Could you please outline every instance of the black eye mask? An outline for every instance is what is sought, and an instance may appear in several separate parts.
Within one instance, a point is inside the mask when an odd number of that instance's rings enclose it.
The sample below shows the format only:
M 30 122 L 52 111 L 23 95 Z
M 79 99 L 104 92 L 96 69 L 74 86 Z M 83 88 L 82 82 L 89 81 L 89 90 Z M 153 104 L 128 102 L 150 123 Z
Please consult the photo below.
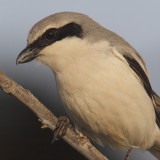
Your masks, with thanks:
M 82 38 L 82 30 L 81 26 L 73 22 L 71 23 L 70 23 L 64 26 L 57 29 L 58 28 L 52 28 L 48 29 L 45 33 L 31 44 L 28 47 L 31 49 L 42 49 L 47 46 L 52 44 L 57 41 L 59 41 L 67 37 L 71 37 L 75 36 L 81 38 Z

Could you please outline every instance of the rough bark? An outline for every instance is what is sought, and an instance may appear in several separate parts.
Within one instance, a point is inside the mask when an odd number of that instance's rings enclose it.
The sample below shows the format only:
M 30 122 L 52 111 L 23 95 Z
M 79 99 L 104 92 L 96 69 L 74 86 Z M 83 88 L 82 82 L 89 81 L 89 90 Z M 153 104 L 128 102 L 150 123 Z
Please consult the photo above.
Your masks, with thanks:
M 3 73 L 0 70 L 0 86 L 3 90 L 5 92 L 15 97 L 33 111 L 41 122 L 42 124 L 42 128 L 48 128 L 54 131 L 57 121 L 57 117 L 46 107 L 36 98 L 33 95 L 30 91 L 23 88 L 14 81 L 8 77 Z M 108 160 L 105 156 L 98 151 L 90 142 L 86 137 L 83 141 L 79 140 L 81 139 L 79 135 L 74 131 L 68 128 L 66 133 L 62 138 L 75 149 L 83 155 L 88 159 L 93 160 Z

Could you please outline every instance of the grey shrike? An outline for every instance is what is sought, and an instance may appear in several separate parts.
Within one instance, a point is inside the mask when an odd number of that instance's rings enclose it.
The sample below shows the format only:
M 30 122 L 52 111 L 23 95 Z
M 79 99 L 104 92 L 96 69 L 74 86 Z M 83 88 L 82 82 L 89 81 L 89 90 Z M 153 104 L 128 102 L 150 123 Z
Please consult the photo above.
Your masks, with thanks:
M 63 12 L 48 16 L 37 23 L 33 26 L 28 35 L 27 46 L 19 55 L 17 58 L 17 64 L 28 62 L 35 59 L 49 66 L 56 76 L 56 80 L 61 98 L 67 111 L 77 130 L 81 132 L 99 144 L 107 144 L 111 147 L 123 150 L 127 150 L 131 147 L 149 151 L 160 160 L 160 107 L 159 105 L 160 99 L 152 89 L 149 81 L 148 72 L 144 61 L 137 51 L 127 42 L 115 33 L 106 29 L 87 16 L 83 14 L 71 12 Z

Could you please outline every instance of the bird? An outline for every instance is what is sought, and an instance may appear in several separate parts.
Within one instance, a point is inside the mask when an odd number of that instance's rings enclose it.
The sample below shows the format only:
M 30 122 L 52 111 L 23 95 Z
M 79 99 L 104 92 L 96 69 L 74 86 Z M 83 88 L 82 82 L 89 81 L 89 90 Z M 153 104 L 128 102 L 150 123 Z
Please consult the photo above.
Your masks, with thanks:
M 62 12 L 53 14 L 41 20 L 34 25 L 29 32 L 27 40 L 27 46 L 18 56 L 16 62 L 17 64 L 29 62 L 35 59 L 49 67 L 53 72 L 55 76 L 59 94 L 66 110 L 77 131 L 88 137 L 95 142 L 100 145 L 106 144 L 112 148 L 128 151 L 131 148 L 135 148 L 150 151 L 156 158 L 160 159 L 160 98 L 153 90 L 150 83 L 148 71 L 145 62 L 139 53 L 125 40 L 120 36 L 113 32 L 105 28 L 88 16 L 84 14 L 75 12 L 66 12 Z

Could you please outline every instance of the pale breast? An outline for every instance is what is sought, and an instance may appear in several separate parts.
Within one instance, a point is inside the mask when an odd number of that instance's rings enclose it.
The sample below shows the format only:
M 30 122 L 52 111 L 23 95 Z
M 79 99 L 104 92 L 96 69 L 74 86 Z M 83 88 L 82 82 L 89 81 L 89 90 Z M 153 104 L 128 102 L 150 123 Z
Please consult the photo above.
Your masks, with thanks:
M 130 146 L 134 146 L 143 148 L 147 148 L 151 146 L 153 142 L 154 136 L 153 137 L 155 126 L 155 115 L 151 100 L 146 93 L 143 87 L 132 72 L 130 70 L 129 66 L 113 55 L 105 56 L 106 57 L 100 56 L 95 57 L 81 61 L 77 61 L 74 65 L 74 63 L 63 72 L 57 74 L 56 78 L 61 98 L 70 117 L 75 125 L 85 134 L 91 138 L 96 141 L 100 139 L 102 141 L 114 147 L 124 149 L 128 148 Z

